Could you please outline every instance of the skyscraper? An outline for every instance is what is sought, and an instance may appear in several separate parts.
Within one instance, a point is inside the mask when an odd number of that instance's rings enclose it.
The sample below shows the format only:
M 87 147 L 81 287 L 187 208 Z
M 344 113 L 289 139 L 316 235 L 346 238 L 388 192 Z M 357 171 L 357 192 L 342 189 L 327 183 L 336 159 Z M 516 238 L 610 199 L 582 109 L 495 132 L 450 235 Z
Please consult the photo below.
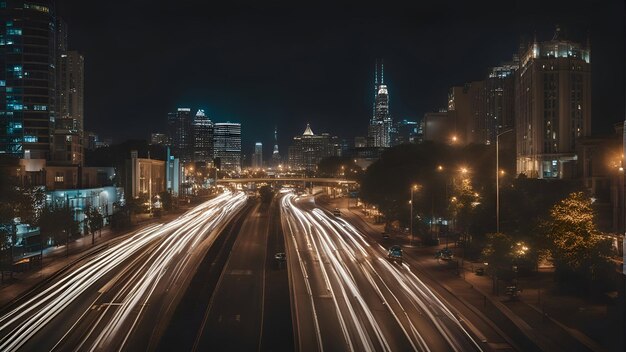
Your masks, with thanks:
M 298 170 L 314 171 L 321 160 L 326 157 L 335 155 L 336 152 L 331 143 L 331 136 L 326 133 L 319 135 L 314 134 L 308 123 L 303 134 L 293 138 L 292 144 L 289 148 L 289 163 L 292 168 Z
M 191 108 L 178 108 L 176 112 L 172 112 L 168 114 L 168 132 L 172 147 L 173 156 L 180 158 L 181 162 L 186 163 L 193 160 L 193 137 L 191 111 Z
M 277 167 L 279 165 L 281 161 L 281 157 L 279 151 L 278 142 L 277 131 L 277 127 L 275 127 L 274 136 L 274 144 L 272 156 L 272 161 L 273 167 Z
M 591 79 L 590 48 L 561 37 L 559 27 L 550 41 L 530 43 L 521 53 L 519 70 L 516 75 L 516 98 L 515 102 L 517 153 L 517 172 L 536 178 L 570 178 L 574 172 L 574 162 L 577 158 L 575 151 L 578 138 L 589 135 L 591 131 Z
M 380 69 L 380 84 L 378 78 L 378 72 L 379 66 L 377 60 L 375 70 L 375 90 L 373 112 L 368 131 L 368 135 L 371 146 L 376 147 L 391 147 L 391 141 L 392 121 L 389 109 L 389 98 L 388 89 L 384 82 L 384 64 L 381 60 Z
M 256 142 L 255 145 L 254 149 L 254 153 L 252 155 L 252 167 L 255 168 L 261 168 L 263 167 L 262 144 L 261 142 Z
M 84 130 L 84 57 L 76 51 L 60 51 L 58 55 L 57 66 L 57 100 L 58 112 L 54 129 L 53 138 L 53 152 L 52 159 L 58 162 L 74 164 L 82 164 L 84 160 L 83 146 Z M 59 45 L 59 50 L 63 50 L 64 45 Z
M 220 169 L 224 171 L 237 172 L 241 172 L 241 124 L 228 122 L 224 123 L 214 123 L 214 155 L 215 159 L 219 159 L 220 165 Z
M 214 126 L 212 121 L 205 114 L 203 110 L 198 110 L 192 122 L 193 138 L 193 160 L 197 162 L 203 162 L 207 163 L 212 161 L 214 152 L 213 149 L 213 138 Z
M 487 144 L 495 143 L 497 133 L 514 128 L 515 98 L 515 72 L 519 66 L 519 61 L 516 55 L 513 60 L 491 68 L 485 81 L 485 109 L 487 125 Z
M 56 37 L 54 10 L 51 1 L 11 1 L 1 3 L 5 6 L 0 13 L 0 94 L 0 154 L 21 158 L 49 158 L 51 149 L 51 136 L 56 116 L 55 68 L 56 59 L 55 35 Z
M 418 134 L 418 123 L 415 121 L 410 121 L 405 119 L 394 124 L 394 132 L 393 145 L 399 145 L 405 143 L 416 143 Z

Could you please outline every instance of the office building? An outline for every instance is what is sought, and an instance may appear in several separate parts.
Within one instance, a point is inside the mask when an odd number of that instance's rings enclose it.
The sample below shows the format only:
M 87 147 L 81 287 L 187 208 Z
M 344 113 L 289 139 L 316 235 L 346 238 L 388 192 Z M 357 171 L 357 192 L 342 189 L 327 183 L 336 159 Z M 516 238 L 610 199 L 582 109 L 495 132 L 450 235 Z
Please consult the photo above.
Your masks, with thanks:
M 84 57 L 79 53 L 75 51 L 64 51 L 59 54 L 57 62 L 57 102 L 58 110 L 53 135 L 53 150 L 52 159 L 56 162 L 67 164 L 84 164 L 84 129 Z
M 55 41 L 56 33 L 54 8 L 51 1 L 11 1 L 1 3 L 5 6 L 0 13 L 0 73 L 0 153 L 18 158 L 35 159 L 49 159 L 51 150 L 51 137 L 56 117 L 56 50 Z
M 518 56 L 514 56 L 513 60 L 489 69 L 487 77 L 485 80 L 485 108 L 487 133 L 485 144 L 494 144 L 497 134 L 514 128 L 515 114 L 515 72 L 519 66 Z
M 533 178 L 559 179 L 572 177 L 575 167 L 573 162 L 577 159 L 576 148 L 578 139 L 589 135 L 591 131 L 591 79 L 590 48 L 562 37 L 558 27 L 553 37 L 550 41 L 539 42 L 535 40 L 523 49 L 520 56 L 520 67 L 516 74 L 516 97 L 515 102 L 516 120 L 517 172 Z
M 424 115 L 423 122 L 423 140 L 441 143 L 455 144 L 459 138 L 455 135 L 457 126 L 456 119 L 454 114 L 450 114 L 444 109 L 437 112 L 429 112 Z
M 261 142 L 256 142 L 255 144 L 254 151 L 252 155 L 252 168 L 258 169 L 263 167 L 262 144 Z
M 324 158 L 330 156 L 335 156 L 336 151 L 331 141 L 332 139 L 330 135 L 326 133 L 319 135 L 314 134 L 308 123 L 303 134 L 293 138 L 292 144 L 289 148 L 289 165 L 296 170 L 315 171 L 319 162 Z
M 241 169 L 241 124 L 228 122 L 224 123 L 214 123 L 214 157 L 216 160 L 216 166 L 223 171 L 240 173 Z
M 454 122 L 454 128 L 448 132 L 448 137 L 457 144 L 464 145 L 472 143 L 486 143 L 487 137 L 487 124 L 485 111 L 484 88 L 484 81 L 474 81 L 476 82 L 467 83 L 462 86 L 456 86 L 451 88 L 448 96 L 448 114 Z
M 384 84 L 384 64 L 381 60 L 380 69 L 380 82 L 379 84 L 378 71 L 378 62 L 376 63 L 375 72 L 375 90 L 373 111 L 368 130 L 368 136 L 372 147 L 390 147 L 392 143 L 391 137 L 392 127 L 392 121 L 389 109 L 389 94 L 387 85 Z
M 165 145 L 163 146 L 169 145 L 169 139 L 167 135 L 162 133 L 152 133 L 151 136 L 151 140 L 150 144 L 153 145 Z
M 393 145 L 399 145 L 405 143 L 416 143 L 418 136 L 419 124 L 415 121 L 411 121 L 404 119 L 402 121 L 394 122 Z
M 168 114 L 168 133 L 170 140 L 173 154 L 177 157 L 184 163 L 191 162 L 193 159 L 193 136 L 192 125 L 191 108 L 178 108 L 177 111 Z
M 193 120 L 192 126 L 193 134 L 193 160 L 196 162 L 201 162 L 208 163 L 212 162 L 214 153 L 213 148 L 213 133 L 214 129 L 213 122 L 205 114 L 203 110 L 198 110 Z

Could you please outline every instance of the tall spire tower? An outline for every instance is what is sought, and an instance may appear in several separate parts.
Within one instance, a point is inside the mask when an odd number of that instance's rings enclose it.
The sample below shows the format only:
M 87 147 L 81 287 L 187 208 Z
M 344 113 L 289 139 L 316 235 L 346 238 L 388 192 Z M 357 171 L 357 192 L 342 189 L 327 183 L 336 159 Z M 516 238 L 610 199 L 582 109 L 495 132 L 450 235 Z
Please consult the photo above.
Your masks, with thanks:
M 371 118 L 368 130 L 368 145 L 374 147 L 391 147 L 391 139 L 392 121 L 389 112 L 389 96 L 387 87 L 384 83 L 384 61 L 380 59 L 380 66 L 377 58 L 375 66 L 375 91 L 372 118 Z M 380 83 L 379 83 L 378 72 L 380 68 Z
M 275 127 L 274 136 L 274 144 L 272 156 L 272 162 L 274 167 L 276 167 L 280 164 L 280 160 L 281 158 L 279 152 L 278 142 L 277 133 L 277 127 Z

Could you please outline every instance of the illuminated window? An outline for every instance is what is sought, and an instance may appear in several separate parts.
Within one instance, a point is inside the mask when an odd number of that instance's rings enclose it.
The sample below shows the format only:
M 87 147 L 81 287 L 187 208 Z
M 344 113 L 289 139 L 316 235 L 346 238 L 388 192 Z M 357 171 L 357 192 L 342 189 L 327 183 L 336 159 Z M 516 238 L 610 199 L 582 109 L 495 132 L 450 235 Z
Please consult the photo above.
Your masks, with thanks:
M 57 172 L 54 179 L 56 183 L 57 182 L 64 182 L 64 175 L 62 173 L 58 172 Z
M 22 35 L 22 29 L 12 28 L 7 30 L 7 35 Z
M 24 136 L 24 142 L 30 143 L 34 143 L 38 142 L 38 137 L 36 136 Z

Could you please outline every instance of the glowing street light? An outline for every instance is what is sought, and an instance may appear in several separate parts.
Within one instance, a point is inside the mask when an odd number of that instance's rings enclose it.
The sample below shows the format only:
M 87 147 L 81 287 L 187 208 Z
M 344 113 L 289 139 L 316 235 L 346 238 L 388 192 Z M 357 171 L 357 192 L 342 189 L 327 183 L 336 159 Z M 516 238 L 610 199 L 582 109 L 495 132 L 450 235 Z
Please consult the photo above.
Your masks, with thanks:
M 413 240 L 413 197 L 414 191 L 418 190 L 418 186 L 414 184 L 411 188 L 410 190 L 411 192 L 411 198 L 409 202 L 410 206 L 410 235 L 411 235 L 410 239 L 410 243 L 412 246 Z

